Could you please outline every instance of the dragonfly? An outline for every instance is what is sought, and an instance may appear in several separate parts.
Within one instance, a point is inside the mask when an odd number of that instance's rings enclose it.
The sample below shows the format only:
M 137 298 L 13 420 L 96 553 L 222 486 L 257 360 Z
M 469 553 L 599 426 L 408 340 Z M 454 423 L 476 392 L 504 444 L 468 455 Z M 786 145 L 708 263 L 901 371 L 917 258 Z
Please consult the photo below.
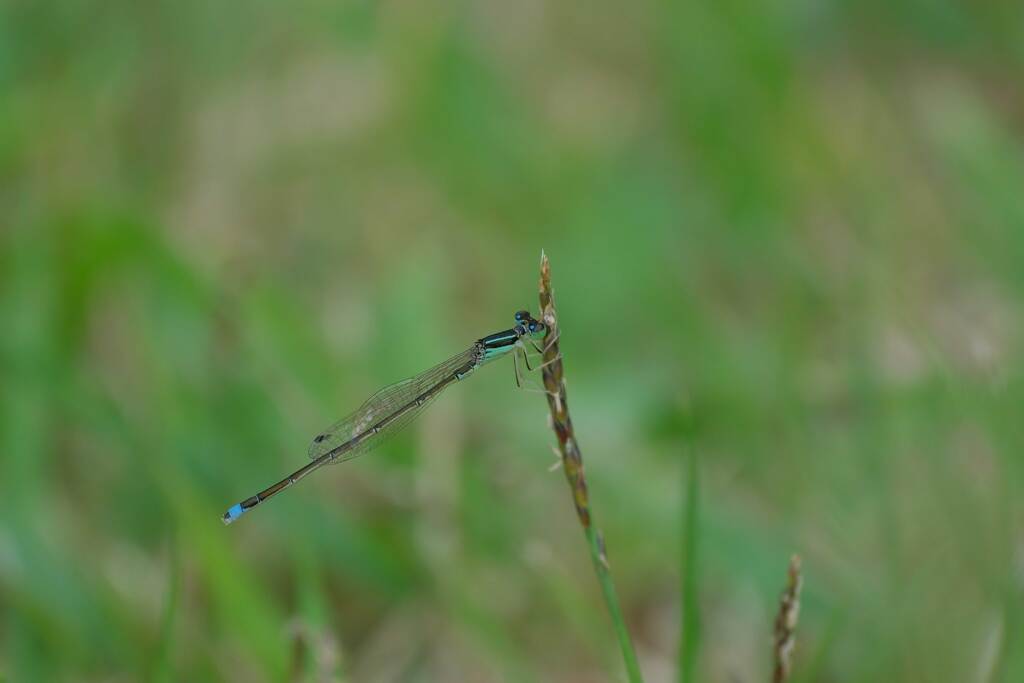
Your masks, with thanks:
M 521 310 L 514 314 L 515 324 L 512 328 L 491 334 L 477 340 L 466 350 L 419 374 L 381 389 L 370 397 L 356 410 L 313 438 L 308 451 L 310 462 L 276 483 L 229 508 L 222 517 L 224 524 L 230 524 L 248 511 L 275 496 L 324 465 L 346 462 L 368 452 L 407 426 L 439 395 L 448 387 L 472 374 L 478 368 L 514 351 L 516 381 L 519 386 L 518 353 L 522 352 L 524 362 L 530 370 L 524 343 L 528 341 L 539 351 L 535 341 L 543 336 L 547 328 L 544 323 L 533 318 L 527 310 Z

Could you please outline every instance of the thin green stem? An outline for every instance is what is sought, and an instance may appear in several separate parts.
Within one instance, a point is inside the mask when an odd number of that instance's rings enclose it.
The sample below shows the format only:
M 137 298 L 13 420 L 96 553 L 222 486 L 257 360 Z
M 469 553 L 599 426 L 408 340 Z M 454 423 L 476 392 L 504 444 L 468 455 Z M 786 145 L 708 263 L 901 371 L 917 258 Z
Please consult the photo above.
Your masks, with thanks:
M 686 493 L 681 527 L 682 531 L 681 618 L 679 662 L 679 683 L 693 683 L 696 679 L 696 672 L 700 638 L 700 630 L 698 600 L 698 572 L 699 486 L 697 454 L 691 450 L 687 457 L 686 480 L 684 484 Z
M 540 312 L 547 329 L 544 345 L 542 377 L 552 418 L 552 426 L 557 436 L 559 452 L 578 517 L 587 539 L 593 565 L 617 636 L 630 683 L 643 683 L 642 675 L 611 576 L 603 539 L 593 520 L 581 454 L 567 406 L 567 397 L 564 380 L 564 370 L 559 349 L 559 330 L 551 287 L 549 261 L 542 251 L 540 286 Z
M 603 541 L 599 531 L 590 525 L 585 531 L 595 572 L 599 580 L 616 635 L 623 655 L 625 665 L 630 681 L 643 681 L 639 665 L 620 606 L 605 554 Z
M 150 680 L 159 682 L 173 680 L 173 668 L 172 655 L 174 643 L 174 630 L 178 611 L 182 578 L 182 562 L 178 545 L 178 537 L 176 529 L 171 531 L 168 549 L 169 565 L 166 596 L 157 645 L 150 664 Z

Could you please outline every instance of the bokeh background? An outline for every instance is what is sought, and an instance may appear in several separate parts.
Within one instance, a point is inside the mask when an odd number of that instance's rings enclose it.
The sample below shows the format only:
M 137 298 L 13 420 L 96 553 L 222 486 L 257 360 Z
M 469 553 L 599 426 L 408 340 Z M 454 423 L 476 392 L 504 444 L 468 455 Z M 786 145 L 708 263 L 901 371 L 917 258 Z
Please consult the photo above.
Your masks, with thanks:
M 219 523 L 222 510 L 303 464 L 308 439 L 383 385 L 422 370 L 510 323 L 515 309 L 535 306 L 540 249 L 551 256 L 571 407 L 615 578 L 648 681 L 678 680 L 683 560 L 694 570 L 697 678 L 752 683 L 769 678 L 771 622 L 790 552 L 802 554 L 807 578 L 794 668 L 796 681 L 1024 681 L 1023 326 L 1024 287 L 1024 15 L 1018 2 L 566 3 L 160 2 L 54 0 L 0 5 L 0 679 L 12 681 L 622 681 L 622 665 L 564 480 L 554 463 L 543 396 L 516 390 L 507 360 L 449 390 L 413 428 L 369 457 L 323 471 L 228 528 Z M 682 518 L 689 488 L 699 491 L 695 535 L 684 538 Z M 687 480 L 689 454 L 697 457 L 697 485 Z

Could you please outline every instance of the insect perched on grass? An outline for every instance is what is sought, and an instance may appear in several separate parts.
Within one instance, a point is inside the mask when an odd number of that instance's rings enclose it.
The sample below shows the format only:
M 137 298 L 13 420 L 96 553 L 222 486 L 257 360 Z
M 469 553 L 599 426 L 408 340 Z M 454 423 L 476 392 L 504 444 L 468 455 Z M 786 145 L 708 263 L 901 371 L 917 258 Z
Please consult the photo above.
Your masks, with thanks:
M 469 375 L 479 367 L 512 351 L 522 352 L 526 362 L 524 340 L 528 340 L 539 351 L 533 341 L 545 333 L 545 325 L 525 310 L 515 313 L 515 327 L 480 338 L 463 352 L 415 376 L 383 388 L 366 400 L 361 407 L 314 438 L 309 448 L 311 462 L 273 485 L 229 508 L 221 518 L 228 525 L 246 512 L 279 493 L 323 465 L 343 462 L 364 454 L 404 428 L 435 398 L 447 387 Z M 516 360 L 516 382 L 520 384 L 518 366 Z

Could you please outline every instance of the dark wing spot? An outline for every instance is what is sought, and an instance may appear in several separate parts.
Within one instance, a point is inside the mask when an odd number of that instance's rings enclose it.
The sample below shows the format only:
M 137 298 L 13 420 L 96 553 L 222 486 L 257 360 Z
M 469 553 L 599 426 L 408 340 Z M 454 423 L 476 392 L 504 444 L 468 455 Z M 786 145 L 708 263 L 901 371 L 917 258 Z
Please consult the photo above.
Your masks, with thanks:
M 314 438 L 314 442 L 316 443 L 320 443 L 326 439 L 327 438 L 327 434 L 319 434 Z

